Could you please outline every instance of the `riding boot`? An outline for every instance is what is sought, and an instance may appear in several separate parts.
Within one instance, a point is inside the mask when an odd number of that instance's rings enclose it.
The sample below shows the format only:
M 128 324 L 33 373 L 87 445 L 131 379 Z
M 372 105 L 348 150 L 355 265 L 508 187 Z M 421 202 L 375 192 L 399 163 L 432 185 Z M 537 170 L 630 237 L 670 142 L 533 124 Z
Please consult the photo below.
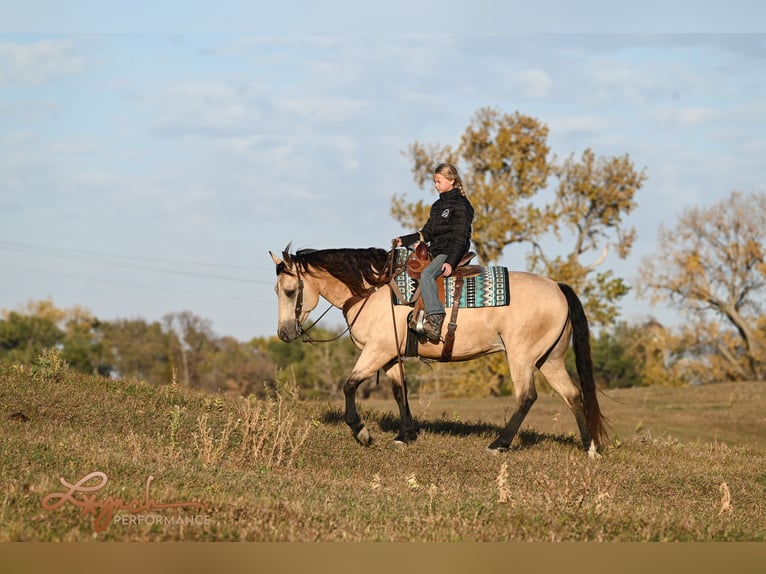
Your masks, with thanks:
M 434 313 L 427 316 L 424 325 L 424 332 L 428 340 L 435 343 L 439 343 L 442 328 L 443 320 L 446 314 L 442 313 Z

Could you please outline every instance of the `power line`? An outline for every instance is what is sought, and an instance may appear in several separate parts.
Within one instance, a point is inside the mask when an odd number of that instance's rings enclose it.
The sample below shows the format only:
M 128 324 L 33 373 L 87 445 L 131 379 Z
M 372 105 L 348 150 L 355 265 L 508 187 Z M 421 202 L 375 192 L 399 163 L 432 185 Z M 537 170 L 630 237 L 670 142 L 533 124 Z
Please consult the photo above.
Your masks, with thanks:
M 246 297 L 196 292 L 185 290 L 172 289 L 154 285 L 146 285 L 102 277 L 89 277 L 78 274 L 61 272 L 48 269 L 39 269 L 13 263 L 7 263 L 3 266 L 19 269 L 24 271 L 47 274 L 62 277 L 90 281 L 107 283 L 132 288 L 143 289 L 151 291 L 164 291 L 164 292 L 229 300 L 252 301 L 253 297 Z
M 141 263 L 139 261 L 152 261 L 169 265 L 214 267 L 223 268 L 253 270 L 249 266 L 193 261 L 185 261 L 159 258 L 118 255 L 101 252 L 46 246 L 40 246 L 23 243 L 0 240 L 0 248 L 9 248 L 16 251 L 43 251 L 42 256 L 55 257 L 62 257 L 67 259 L 89 263 L 93 262 L 88 258 L 96 257 L 100 259 L 99 263 L 123 268 L 136 269 L 168 274 L 251 284 L 272 284 L 272 281 L 250 278 L 236 277 L 228 275 L 216 274 L 154 266 Z M 64 255 L 56 255 L 55 252 L 60 252 Z M 38 271 L 48 271 L 43 268 Z M 53 253 L 44 253 L 46 250 Z
M 193 260 L 185 260 L 127 255 L 110 253 L 99 251 L 84 250 L 54 246 L 44 246 L 4 240 L 0 240 L 0 246 L 6 246 L 19 249 L 36 250 L 40 251 L 43 250 L 67 252 L 76 255 L 81 255 L 92 256 L 115 259 L 136 260 L 141 261 L 150 261 L 175 265 L 191 265 L 209 267 L 220 267 L 232 269 L 240 269 L 251 270 L 252 266 L 231 264 L 225 263 L 216 263 Z

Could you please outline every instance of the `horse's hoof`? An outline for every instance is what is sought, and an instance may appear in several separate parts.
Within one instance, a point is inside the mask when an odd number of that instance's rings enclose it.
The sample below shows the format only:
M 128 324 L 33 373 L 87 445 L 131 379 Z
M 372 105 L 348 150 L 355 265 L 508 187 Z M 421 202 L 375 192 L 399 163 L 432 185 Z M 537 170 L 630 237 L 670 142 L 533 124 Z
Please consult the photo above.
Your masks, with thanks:
M 494 454 L 505 453 L 510 449 L 510 445 L 504 444 L 497 440 L 487 446 L 486 450 Z
M 406 445 L 416 441 L 418 437 L 417 432 L 408 431 L 410 432 L 400 432 L 394 441 L 396 443 L 402 444 Z
M 588 450 L 588 455 L 589 459 L 596 459 L 601 458 L 601 454 L 599 453 L 597 448 L 594 442 L 591 442 L 590 446 Z
M 363 446 L 369 446 L 372 442 L 372 438 L 369 432 L 364 425 L 355 435 L 356 440 Z

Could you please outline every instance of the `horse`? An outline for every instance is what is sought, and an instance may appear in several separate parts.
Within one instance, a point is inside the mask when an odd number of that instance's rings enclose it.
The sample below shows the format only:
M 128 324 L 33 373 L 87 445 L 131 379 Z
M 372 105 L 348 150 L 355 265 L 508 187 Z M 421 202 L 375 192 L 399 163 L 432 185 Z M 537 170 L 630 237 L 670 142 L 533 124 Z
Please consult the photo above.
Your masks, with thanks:
M 506 352 L 517 405 L 511 417 L 487 449 L 494 452 L 506 452 L 537 397 L 533 375 L 537 368 L 573 412 L 584 448 L 590 457 L 595 458 L 608 436 L 606 421 L 600 410 L 593 373 L 588 322 L 581 302 L 572 288 L 546 277 L 526 272 L 508 271 L 508 280 L 511 302 L 507 306 L 460 309 L 450 361 L 466 361 L 497 352 Z M 393 304 L 391 252 L 378 248 L 303 249 L 291 254 L 289 243 L 280 257 L 269 251 L 276 268 L 277 280 L 275 289 L 278 299 L 278 338 L 289 343 L 305 335 L 304 325 L 321 298 L 343 312 L 350 336 L 361 352 L 344 385 L 345 409 L 344 419 L 357 442 L 367 447 L 373 440 L 356 407 L 356 390 L 361 383 L 382 369 L 390 379 L 401 420 L 397 443 L 410 443 L 417 438 L 418 430 L 410 410 L 402 360 L 410 306 Z M 443 342 L 418 344 L 418 356 L 427 360 L 440 358 Z M 565 368 L 565 357 L 571 338 L 579 384 L 575 384 Z

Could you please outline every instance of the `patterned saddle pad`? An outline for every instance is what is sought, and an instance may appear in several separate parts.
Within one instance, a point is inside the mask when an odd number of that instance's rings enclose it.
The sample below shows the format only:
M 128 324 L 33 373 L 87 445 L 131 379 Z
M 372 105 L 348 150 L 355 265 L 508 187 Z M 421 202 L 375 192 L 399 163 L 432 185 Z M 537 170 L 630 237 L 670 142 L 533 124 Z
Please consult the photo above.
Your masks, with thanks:
M 479 275 L 465 278 L 459 301 L 459 308 L 472 308 L 506 306 L 510 304 L 510 295 L 508 287 L 508 271 L 506 267 L 493 266 L 491 267 L 482 267 Z M 405 304 L 412 299 L 417 287 L 417 281 L 408 275 L 406 270 L 397 276 L 395 280 L 400 292 L 407 300 L 401 302 L 398 293 L 395 297 L 395 304 Z M 449 308 L 453 306 L 455 278 L 448 276 L 445 280 L 445 307 Z M 407 248 L 397 248 L 397 259 L 398 263 L 404 263 L 410 252 Z

